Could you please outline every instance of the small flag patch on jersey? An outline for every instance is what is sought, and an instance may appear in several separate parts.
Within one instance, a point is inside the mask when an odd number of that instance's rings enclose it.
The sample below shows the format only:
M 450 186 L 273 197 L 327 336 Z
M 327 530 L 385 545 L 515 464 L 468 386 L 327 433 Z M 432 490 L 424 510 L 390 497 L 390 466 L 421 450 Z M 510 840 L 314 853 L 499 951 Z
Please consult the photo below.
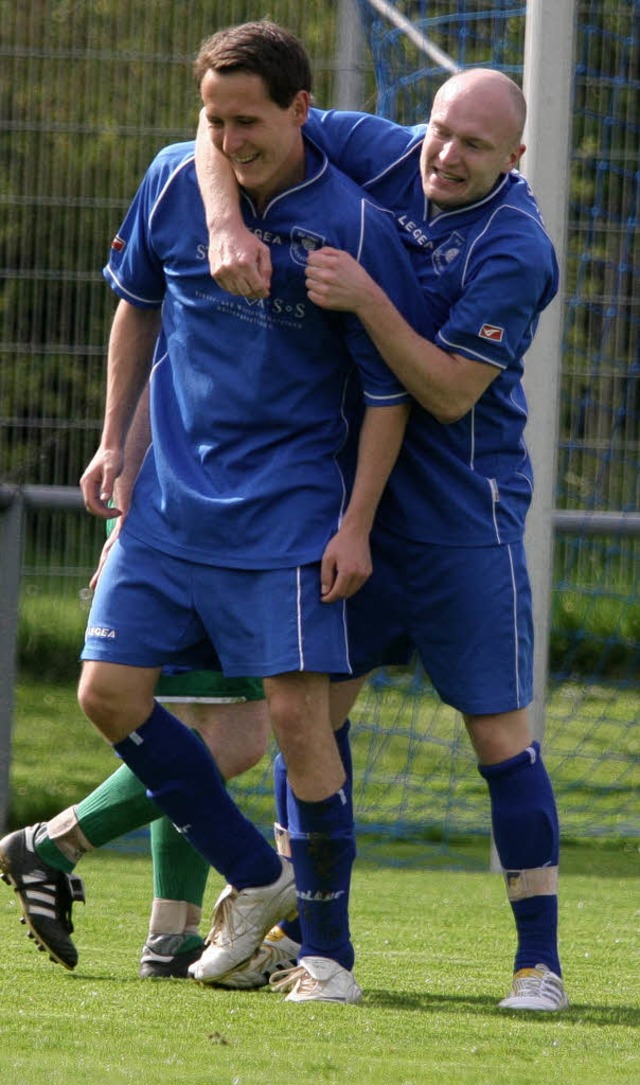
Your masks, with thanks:
M 501 327 L 486 323 L 484 323 L 481 328 L 479 334 L 481 338 L 497 342 L 502 342 L 504 334 L 504 329 Z
M 111 246 L 112 249 L 118 252 L 122 252 L 126 246 L 126 242 L 120 235 L 116 235 L 113 240 Z

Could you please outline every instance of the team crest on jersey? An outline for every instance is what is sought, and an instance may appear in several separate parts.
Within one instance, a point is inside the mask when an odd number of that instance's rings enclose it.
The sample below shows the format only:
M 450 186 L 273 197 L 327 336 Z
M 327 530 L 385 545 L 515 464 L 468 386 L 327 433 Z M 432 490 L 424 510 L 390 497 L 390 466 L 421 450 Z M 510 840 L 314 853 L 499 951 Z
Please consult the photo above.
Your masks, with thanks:
M 293 227 L 291 233 L 291 238 L 290 253 L 293 260 L 302 266 L 306 266 L 308 253 L 316 250 L 320 248 L 324 245 L 325 241 L 324 237 L 300 227 Z
M 504 328 L 499 326 L 493 325 L 489 323 L 483 323 L 479 332 L 479 337 L 494 342 L 502 342 L 504 335 Z
M 111 248 L 115 251 L 119 253 L 123 251 L 126 246 L 126 242 L 120 235 L 116 235 L 112 241 Z
M 462 251 L 464 243 L 464 238 L 459 232 L 453 232 L 444 243 L 439 246 L 433 253 L 432 258 L 434 268 L 438 275 L 449 269 L 453 265 L 460 255 Z

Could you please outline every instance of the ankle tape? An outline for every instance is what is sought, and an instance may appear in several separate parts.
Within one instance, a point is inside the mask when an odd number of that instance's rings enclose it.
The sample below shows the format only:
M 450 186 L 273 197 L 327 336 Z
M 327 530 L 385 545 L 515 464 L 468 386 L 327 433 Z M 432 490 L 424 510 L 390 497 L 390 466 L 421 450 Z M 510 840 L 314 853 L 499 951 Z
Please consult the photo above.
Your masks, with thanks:
M 524 870 L 505 870 L 504 874 L 508 898 L 510 902 L 517 901 L 537 896 L 550 896 L 557 895 L 558 889 L 558 866 L 550 866 Z

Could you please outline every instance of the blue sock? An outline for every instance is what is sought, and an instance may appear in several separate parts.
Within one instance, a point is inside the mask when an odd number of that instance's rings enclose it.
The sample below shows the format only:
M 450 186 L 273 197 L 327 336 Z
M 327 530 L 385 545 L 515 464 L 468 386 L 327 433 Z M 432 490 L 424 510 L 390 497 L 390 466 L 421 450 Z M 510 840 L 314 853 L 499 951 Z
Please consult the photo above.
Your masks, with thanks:
M 351 872 L 355 856 L 355 841 L 351 803 L 343 789 L 323 801 L 310 803 L 298 800 L 289 788 L 288 816 L 291 848 L 295 870 L 302 944 L 298 959 L 307 956 L 319 956 L 333 959 L 349 970 L 353 967 L 354 953 L 350 938 L 348 910 Z
M 269 884 L 279 877 L 281 870 L 280 859 L 258 830 L 239 810 L 229 795 L 214 760 L 205 743 L 157 702 L 149 719 L 128 737 L 114 745 L 115 751 L 145 785 L 149 796 L 194 846 L 225 879 L 237 889 Z
M 289 789 L 287 778 L 286 765 L 282 756 L 279 752 L 274 761 L 273 771 L 274 779 L 274 794 L 277 823 L 284 829 L 288 829 L 288 816 L 287 809 Z M 283 920 L 278 924 L 288 938 L 298 943 L 302 943 L 302 935 L 299 917 Z
M 274 794 L 276 817 L 278 824 L 284 828 L 288 828 L 287 807 L 287 772 L 285 763 L 282 754 L 278 753 L 275 758 L 273 766 Z
M 274 795 L 277 821 L 284 829 L 288 828 L 288 803 L 296 801 L 288 785 L 285 762 L 281 754 L 277 754 L 274 763 Z M 347 719 L 335 734 L 335 738 L 347 778 L 343 790 L 348 799 L 350 807 L 352 807 L 352 786 L 353 772 L 351 751 L 349 739 L 350 721 Z M 302 943 L 302 930 L 299 917 L 289 920 L 284 920 L 279 925 L 286 935 L 295 942 Z
M 541 757 L 539 743 L 533 742 L 530 747 L 514 757 L 495 765 L 479 765 L 479 771 L 487 781 L 490 793 L 492 824 L 496 848 L 506 876 L 545 867 L 557 867 L 559 858 L 559 826 L 552 785 Z M 557 894 L 540 895 L 510 901 L 516 924 L 519 941 L 513 970 L 544 963 L 557 974 L 561 975 L 557 941 L 558 911 Z
M 348 795 L 350 802 L 352 797 L 353 777 L 353 770 L 352 755 L 350 743 L 350 730 L 351 724 L 349 719 L 346 719 L 340 728 L 334 732 L 334 735 L 346 776 L 346 781 L 343 789 Z

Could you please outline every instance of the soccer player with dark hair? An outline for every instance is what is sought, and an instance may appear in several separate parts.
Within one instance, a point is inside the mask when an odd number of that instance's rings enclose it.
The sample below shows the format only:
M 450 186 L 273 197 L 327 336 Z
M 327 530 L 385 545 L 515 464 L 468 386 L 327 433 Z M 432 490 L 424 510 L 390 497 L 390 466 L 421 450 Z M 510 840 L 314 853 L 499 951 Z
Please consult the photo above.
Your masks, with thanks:
M 212 140 L 225 156 L 242 188 L 244 221 L 271 247 L 274 268 L 272 297 L 257 304 L 230 296 L 209 278 L 207 227 L 196 181 L 193 142 L 162 150 L 150 166 L 115 240 L 105 274 L 119 301 L 110 335 L 105 416 L 101 444 L 80 481 L 88 510 L 105 518 L 122 462 L 127 429 L 150 373 L 152 442 L 136 481 L 126 520 L 100 576 L 88 621 L 78 698 L 85 713 L 147 788 L 148 794 L 229 884 L 216 903 L 207 948 L 190 973 L 203 982 L 215 982 L 250 956 L 274 921 L 301 905 L 302 948 L 287 987 L 290 1001 L 359 1002 L 348 919 L 349 883 L 355 850 L 351 798 L 341 755 L 330 721 L 328 673 L 351 674 L 347 600 L 370 574 L 369 533 L 380 497 L 402 441 L 410 397 L 385 366 L 356 316 L 325 312 L 306 297 L 305 272 L 309 253 L 325 244 L 351 253 L 413 319 L 419 320 L 420 291 L 390 215 L 371 204 L 302 133 L 310 102 L 310 72 L 304 50 L 291 34 L 265 21 L 217 33 L 203 45 L 194 67 Z M 160 669 L 164 663 L 220 666 L 227 676 L 262 676 L 273 730 L 286 763 L 292 805 L 291 864 L 282 859 L 233 803 L 205 746 L 152 696 Z M 356 460 L 349 429 L 362 412 Z

